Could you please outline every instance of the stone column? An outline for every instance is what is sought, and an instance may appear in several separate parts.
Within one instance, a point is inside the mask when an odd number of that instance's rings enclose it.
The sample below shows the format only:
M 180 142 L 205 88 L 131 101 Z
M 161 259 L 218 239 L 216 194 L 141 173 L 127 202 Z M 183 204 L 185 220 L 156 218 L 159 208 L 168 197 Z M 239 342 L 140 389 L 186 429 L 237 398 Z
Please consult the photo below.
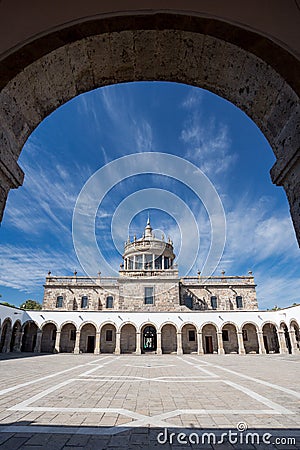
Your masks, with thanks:
M 218 349 L 218 354 L 222 354 L 226 353 L 224 351 L 222 335 L 222 332 L 217 332 Z
M 162 255 L 162 270 L 164 270 L 164 255 Z
M 61 331 L 57 331 L 56 334 L 55 345 L 54 349 L 54 353 L 59 353 L 60 351 L 60 343 Z
M 41 351 L 42 332 L 42 330 L 38 330 L 37 332 L 36 343 L 33 351 L 35 352 L 33 353 L 40 353 Z
M 263 338 L 263 332 L 261 331 L 256 331 L 258 340 L 259 352 L 259 354 L 266 354 L 266 351 Z
M 239 354 L 243 354 L 243 356 L 246 352 L 245 351 L 244 345 L 242 332 L 240 330 L 238 333 L 237 331 L 238 345 L 238 352 Z
M 284 331 L 281 331 L 281 330 L 277 332 L 278 334 L 280 350 L 281 355 L 282 354 L 287 354 L 288 352 L 288 350 L 286 344 Z
M 177 355 L 181 355 L 183 354 L 182 343 L 182 332 L 178 332 L 177 335 Z
M 74 354 L 79 354 L 80 350 L 80 336 L 81 332 L 80 331 L 76 331 L 76 337 L 74 349 Z
M 135 354 L 140 355 L 141 353 L 141 334 L 140 332 L 136 332 L 136 349 Z
M 6 353 L 10 352 L 10 345 L 12 337 L 12 328 L 8 329 L 10 330 L 6 329 L 6 331 L 4 343 L 2 350 L 2 353 Z
M 116 332 L 116 343 L 115 350 L 114 354 L 120 355 L 119 354 L 121 353 L 120 340 L 120 332 Z
M 13 352 L 21 352 L 22 340 L 24 333 L 23 331 L 17 331 L 16 334 L 15 341 L 13 349 Z
M 95 345 L 94 354 L 100 354 L 100 331 L 96 331 L 95 341 Z
M 204 354 L 203 345 L 203 339 L 202 332 L 198 332 L 197 335 L 197 353 L 198 355 L 202 355 Z
M 290 330 L 289 333 L 291 344 L 291 346 L 292 354 L 296 354 L 300 351 L 298 347 L 296 337 L 295 330 Z
M 162 355 L 161 340 L 161 332 L 157 332 L 157 355 Z
M 133 258 L 133 270 L 136 270 L 136 255 L 134 255 Z
M 142 257 L 142 270 L 145 270 L 145 255 L 143 252 Z
M 155 270 L 155 254 L 153 254 L 152 257 L 152 270 Z

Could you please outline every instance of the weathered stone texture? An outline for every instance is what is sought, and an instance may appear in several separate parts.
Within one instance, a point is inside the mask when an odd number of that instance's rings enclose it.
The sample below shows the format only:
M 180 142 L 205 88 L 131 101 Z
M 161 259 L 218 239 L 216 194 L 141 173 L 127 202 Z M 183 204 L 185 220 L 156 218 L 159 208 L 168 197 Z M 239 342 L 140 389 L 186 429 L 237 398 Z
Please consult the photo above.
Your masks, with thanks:
M 299 98 L 288 83 L 269 65 L 265 61 L 235 45 L 215 37 L 195 32 L 172 29 L 161 30 L 157 29 L 115 31 L 107 32 L 78 40 L 61 46 L 27 66 L 6 85 L 0 94 L 1 116 L 1 156 L 2 165 L 10 174 L 9 178 L 2 167 L 0 178 L 3 185 L 0 207 L 4 207 L 7 190 L 22 184 L 22 172 L 17 165 L 17 160 L 21 150 L 29 135 L 43 119 L 58 107 L 80 93 L 99 87 L 120 82 L 143 80 L 161 80 L 187 83 L 210 90 L 234 103 L 250 116 L 264 133 L 282 167 L 281 173 L 285 171 L 285 161 L 289 161 L 299 149 Z M 286 190 L 289 201 L 295 196 L 299 199 L 299 191 L 282 179 L 280 183 Z M 290 205 L 298 239 L 300 239 L 300 224 L 297 216 L 299 209 L 294 205 Z M 293 190 L 292 197 L 288 191 Z

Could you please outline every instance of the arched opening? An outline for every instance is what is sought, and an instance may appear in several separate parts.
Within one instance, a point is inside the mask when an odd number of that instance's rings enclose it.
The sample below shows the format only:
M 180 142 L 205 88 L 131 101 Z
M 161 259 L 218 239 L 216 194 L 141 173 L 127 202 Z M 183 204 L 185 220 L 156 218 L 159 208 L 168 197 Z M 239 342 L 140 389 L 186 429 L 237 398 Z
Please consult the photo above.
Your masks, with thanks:
M 52 353 L 54 352 L 56 337 L 57 329 L 54 323 L 48 323 L 43 326 L 42 331 L 41 348 L 41 352 L 46 353 Z
M 242 330 L 243 341 L 246 354 L 253 353 L 259 353 L 259 346 L 257 333 L 257 329 L 255 325 L 251 323 L 247 323 L 243 325 Z
M 142 349 L 142 353 L 155 352 L 157 349 L 157 334 L 156 329 L 154 326 L 150 325 L 145 325 L 142 330 L 142 343 L 141 341 Z
M 67 323 L 62 326 L 61 330 L 60 343 L 60 351 L 64 353 L 73 353 L 74 351 L 76 339 L 76 328 L 74 324 L 72 323 Z
M 205 354 L 219 353 L 218 352 L 218 348 L 217 331 L 216 326 L 212 324 L 206 324 L 202 329 L 203 349 Z
M 34 322 L 30 321 L 25 324 L 24 328 L 24 332 L 22 342 L 22 346 L 21 351 L 24 352 L 33 352 L 35 348 L 37 336 L 38 329 L 37 325 Z
M 12 326 L 10 318 L 3 321 L 1 332 L 0 348 L 0 352 L 1 352 L 5 353 L 10 351 L 10 345 L 12 334 Z
M 291 330 L 294 334 L 294 346 L 295 350 L 299 352 L 300 350 L 300 332 L 298 323 L 294 320 L 292 320 L 290 326 Z
M 182 331 L 182 345 L 183 353 L 186 354 L 197 353 L 198 348 L 197 343 L 197 331 L 195 326 L 191 324 L 187 324 L 183 326 Z
M 12 334 L 12 336 L 10 346 L 10 351 L 13 352 L 20 352 L 21 350 L 21 342 L 22 330 L 21 323 L 18 321 L 16 321 L 13 327 Z
M 263 327 L 262 332 L 263 330 L 263 338 L 265 349 L 267 354 L 272 353 L 279 353 L 280 349 L 278 337 L 277 330 L 275 325 L 271 323 L 266 323 Z
M 80 353 L 94 353 L 95 347 L 96 329 L 94 325 L 90 323 L 87 323 L 81 328 L 79 349 Z
M 225 354 L 235 353 L 235 354 L 239 353 L 237 334 L 237 332 L 236 327 L 232 324 L 225 324 L 222 328 L 222 334 L 223 346 Z
M 121 328 L 120 341 L 120 346 L 121 353 L 134 353 L 136 350 L 136 329 L 134 325 L 130 324 L 126 324 Z
M 176 353 L 177 351 L 177 331 L 175 326 L 171 324 L 167 324 L 162 327 L 161 332 L 161 343 L 162 353 L 165 354 L 169 354 Z
M 100 352 L 103 353 L 114 353 L 116 348 L 116 327 L 112 324 L 106 324 L 101 328 L 100 339 Z
M 154 12 L 150 14 L 136 13 L 125 16 L 119 12 L 115 17 L 79 19 L 76 24 L 63 26 L 58 30 L 44 33 L 42 38 L 31 38 L 24 47 L 19 45 L 2 61 L 3 77 L 3 94 L 1 99 L 3 106 L 3 153 L 8 156 L 4 161 L 13 159 L 7 172 L 11 174 L 4 184 L 4 194 L 22 183 L 22 173 L 16 162 L 21 149 L 29 135 L 42 119 L 59 106 L 80 93 L 102 86 L 119 82 L 143 80 L 157 80 L 182 82 L 211 90 L 237 105 L 256 122 L 271 144 L 278 161 L 272 173 L 274 183 L 285 187 L 294 219 L 295 228 L 299 232 L 298 182 L 294 180 L 296 169 L 284 170 L 292 160 L 296 165 L 297 139 L 297 115 L 299 111 L 299 84 L 296 75 L 299 62 L 292 52 L 267 37 L 267 33 L 257 33 L 241 25 L 237 26 L 220 16 L 219 20 L 209 17 L 201 17 L 201 12 L 183 14 L 171 9 L 168 13 Z M 43 39 L 43 46 L 38 40 Z
M 292 347 L 289 333 L 287 325 L 284 323 L 283 322 L 280 326 L 280 330 L 283 332 L 284 336 L 284 341 L 287 352 L 290 354 L 292 353 Z

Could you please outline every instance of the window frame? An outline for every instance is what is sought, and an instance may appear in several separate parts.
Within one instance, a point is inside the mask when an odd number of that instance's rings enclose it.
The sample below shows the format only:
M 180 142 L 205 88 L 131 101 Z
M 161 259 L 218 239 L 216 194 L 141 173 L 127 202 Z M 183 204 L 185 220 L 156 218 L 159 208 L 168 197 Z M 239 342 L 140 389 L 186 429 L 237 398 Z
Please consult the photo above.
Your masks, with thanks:
M 244 308 L 243 301 L 243 297 L 241 295 L 237 295 L 236 298 L 236 308 L 238 309 L 242 309 Z
M 223 342 L 229 342 L 229 330 L 222 330 L 222 338 Z
M 87 309 L 88 307 L 88 303 L 89 301 L 88 296 L 85 295 L 81 297 L 81 309 Z M 86 303 L 84 306 L 84 300 L 82 299 L 85 299 Z
M 63 306 L 64 299 L 63 295 L 60 295 L 56 297 L 56 308 L 62 308 Z M 59 301 L 60 298 L 61 304 L 58 303 Z
M 106 301 L 105 303 L 106 309 L 113 309 L 114 305 L 114 297 L 111 295 L 110 295 L 106 297 Z
M 150 305 L 154 305 L 154 287 L 152 286 L 145 286 L 144 289 L 144 304 L 149 306 Z M 152 290 L 152 294 L 151 296 L 147 295 L 146 296 L 146 291 L 147 289 L 151 289 Z M 152 302 L 147 301 L 147 299 L 150 299 L 151 297 L 152 301 Z
M 193 329 L 189 329 L 188 332 L 188 341 L 191 342 L 196 342 L 196 331 Z M 191 339 L 191 332 L 193 335 L 193 339 Z
M 212 310 L 217 310 L 218 308 L 218 300 L 217 296 L 214 295 L 210 297 L 210 302 Z M 215 301 L 215 307 L 213 307 L 213 301 Z
M 105 332 L 105 342 L 113 342 L 113 329 L 107 329 Z M 108 336 L 109 334 L 110 338 L 109 340 Z

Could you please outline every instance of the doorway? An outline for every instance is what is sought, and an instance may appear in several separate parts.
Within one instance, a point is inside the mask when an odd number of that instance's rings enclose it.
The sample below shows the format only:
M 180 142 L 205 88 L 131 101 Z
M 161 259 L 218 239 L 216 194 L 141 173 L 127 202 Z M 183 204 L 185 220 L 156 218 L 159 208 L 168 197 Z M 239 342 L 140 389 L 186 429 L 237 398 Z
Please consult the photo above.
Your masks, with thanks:
M 212 354 L 213 352 L 213 345 L 212 336 L 205 336 L 205 353 Z
M 152 326 L 146 326 L 143 331 L 142 348 L 142 352 L 147 352 L 156 351 L 157 347 L 157 342 L 156 329 Z
M 88 336 L 87 343 L 87 353 L 94 353 L 95 345 L 95 336 Z

